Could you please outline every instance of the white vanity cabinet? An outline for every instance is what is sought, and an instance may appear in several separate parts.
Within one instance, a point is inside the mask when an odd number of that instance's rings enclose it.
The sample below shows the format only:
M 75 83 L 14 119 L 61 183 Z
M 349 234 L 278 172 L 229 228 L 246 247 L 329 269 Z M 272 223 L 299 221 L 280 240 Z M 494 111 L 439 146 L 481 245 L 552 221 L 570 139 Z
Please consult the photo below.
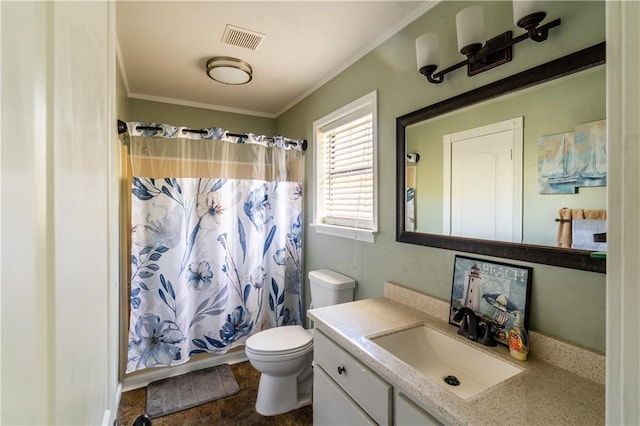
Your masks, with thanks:
M 397 426 L 413 426 L 417 425 L 432 426 L 438 426 L 443 424 L 400 391 L 396 391 L 394 398 L 394 424 Z
M 355 426 L 376 424 L 324 371 L 321 367 L 314 370 L 314 392 L 313 425 L 346 425 Z
M 392 407 L 393 389 L 389 384 L 317 329 L 314 334 L 314 400 L 313 415 L 314 425 L 361 425 L 374 424 L 387 425 L 392 424 Z

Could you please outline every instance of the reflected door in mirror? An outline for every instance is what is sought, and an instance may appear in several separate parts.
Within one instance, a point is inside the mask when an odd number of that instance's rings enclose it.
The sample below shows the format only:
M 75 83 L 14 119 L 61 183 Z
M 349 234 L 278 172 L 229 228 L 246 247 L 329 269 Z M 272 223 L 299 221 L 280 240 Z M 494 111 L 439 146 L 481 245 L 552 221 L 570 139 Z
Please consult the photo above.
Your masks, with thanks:
M 443 187 L 444 199 L 443 229 L 445 234 L 502 241 L 520 242 L 522 233 L 521 209 L 522 205 L 522 117 L 500 122 L 443 136 L 443 156 L 444 164 L 450 164 L 450 168 L 444 166 Z

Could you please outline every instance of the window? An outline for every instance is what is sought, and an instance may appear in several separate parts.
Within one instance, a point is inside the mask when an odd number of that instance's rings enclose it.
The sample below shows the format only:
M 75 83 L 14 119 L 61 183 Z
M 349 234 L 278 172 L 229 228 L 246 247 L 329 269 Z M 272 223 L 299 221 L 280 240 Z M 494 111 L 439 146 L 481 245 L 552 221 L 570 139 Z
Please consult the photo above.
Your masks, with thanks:
M 372 242 L 377 231 L 377 195 L 376 156 L 377 124 L 376 92 L 374 91 L 328 115 L 314 122 L 315 172 L 314 222 L 312 225 L 317 232 L 365 241 Z

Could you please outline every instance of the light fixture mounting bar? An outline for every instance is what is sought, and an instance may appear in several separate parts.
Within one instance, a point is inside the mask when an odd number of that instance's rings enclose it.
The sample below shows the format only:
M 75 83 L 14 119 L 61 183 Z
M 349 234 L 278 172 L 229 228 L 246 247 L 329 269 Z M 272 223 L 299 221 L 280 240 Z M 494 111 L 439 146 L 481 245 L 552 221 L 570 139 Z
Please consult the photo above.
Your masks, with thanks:
M 512 31 L 507 31 L 491 39 L 487 40 L 483 47 L 473 55 L 468 55 L 467 75 L 472 76 L 511 61 L 513 47 L 509 44 L 512 40 Z
M 434 74 L 435 67 L 431 66 L 424 67 L 419 71 L 426 77 L 429 82 L 436 84 L 440 83 L 444 80 L 444 75 L 457 69 L 468 65 L 468 75 L 470 76 L 484 71 L 509 61 L 498 59 L 503 61 L 495 64 L 491 62 L 491 56 L 502 51 L 508 50 L 514 45 L 531 37 L 530 32 L 526 32 L 515 38 L 510 38 L 511 31 L 508 31 L 493 38 L 486 43 L 478 52 L 464 60 Z M 548 34 L 549 29 L 559 26 L 562 19 L 558 18 L 546 24 L 534 29 L 536 35 L 533 39 L 538 42 L 546 39 Z M 471 64 L 473 64 L 480 64 L 477 66 Z
M 510 41 L 505 42 L 500 46 L 497 45 L 492 48 L 490 46 L 484 45 L 488 48 L 486 52 L 483 52 L 484 47 L 475 55 L 477 59 L 478 58 L 485 57 L 500 50 L 514 45 L 518 43 L 527 39 L 532 38 L 528 32 L 522 34 L 519 36 L 510 40 Z M 543 34 L 545 39 L 549 29 L 559 26 L 561 24 L 561 20 L 562 19 L 558 18 L 546 24 L 536 28 L 536 32 L 539 34 Z

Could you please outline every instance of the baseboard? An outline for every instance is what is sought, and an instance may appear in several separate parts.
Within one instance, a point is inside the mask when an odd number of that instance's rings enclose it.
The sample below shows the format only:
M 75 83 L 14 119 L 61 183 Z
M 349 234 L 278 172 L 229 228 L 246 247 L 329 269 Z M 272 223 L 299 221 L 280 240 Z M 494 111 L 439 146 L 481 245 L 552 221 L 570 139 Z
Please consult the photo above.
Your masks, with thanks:
M 114 423 L 110 423 L 110 421 L 112 410 L 106 409 L 108 410 L 105 410 L 101 424 L 103 426 L 108 426 Z
M 116 394 L 114 398 L 114 404 L 110 409 L 106 409 L 103 415 L 103 420 L 102 418 L 101 426 L 113 426 L 117 418 L 118 410 L 122 393 L 122 385 L 123 384 L 119 383 L 116 389 Z
M 191 360 L 183 364 L 177 366 L 157 368 L 127 376 L 123 380 L 121 392 L 125 392 L 131 390 L 147 386 L 151 382 L 162 379 L 172 377 L 190 372 L 223 364 L 234 364 L 248 360 L 243 350 L 229 352 L 224 354 L 205 357 L 195 360 Z

